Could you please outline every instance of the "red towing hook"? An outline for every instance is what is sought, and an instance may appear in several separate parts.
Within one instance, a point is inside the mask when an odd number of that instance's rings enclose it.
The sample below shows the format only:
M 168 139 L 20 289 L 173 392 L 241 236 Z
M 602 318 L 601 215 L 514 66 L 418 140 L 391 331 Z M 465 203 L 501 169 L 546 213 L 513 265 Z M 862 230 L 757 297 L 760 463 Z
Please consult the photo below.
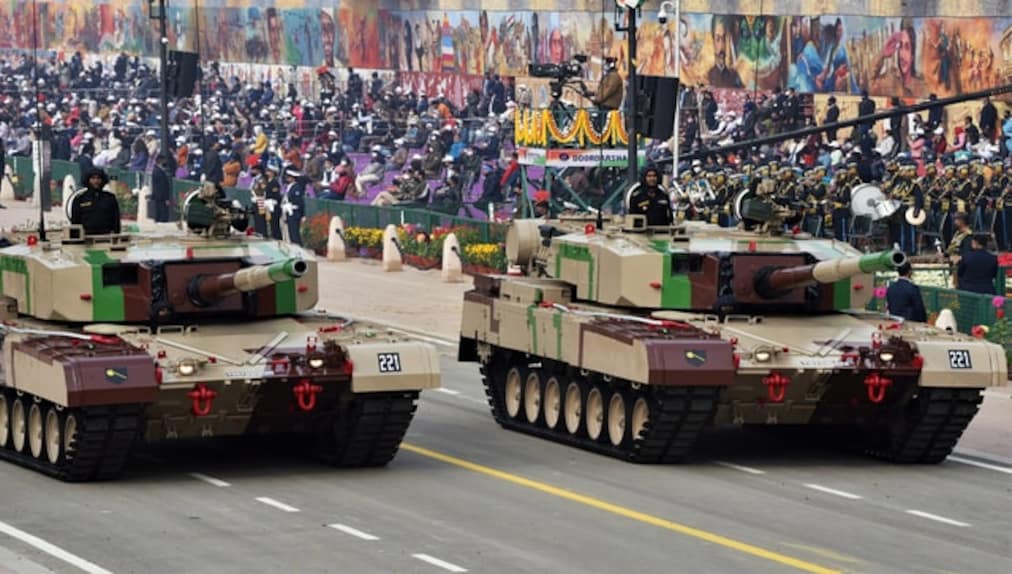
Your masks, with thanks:
M 217 396 L 217 392 L 210 389 L 202 383 L 198 383 L 187 395 L 192 401 L 192 412 L 197 416 L 207 416 L 211 412 L 213 405 L 213 399 Z
M 312 384 L 309 379 L 303 379 L 293 387 L 293 392 L 299 409 L 306 412 L 311 411 L 315 408 L 317 400 L 317 394 L 323 390 L 322 386 Z
M 891 379 L 881 376 L 877 373 L 872 373 L 866 377 L 864 382 L 867 387 L 868 397 L 871 402 L 877 404 L 881 403 L 885 398 L 886 390 L 892 383 Z
M 785 399 L 786 389 L 790 382 L 790 378 L 778 372 L 772 372 L 761 380 L 767 388 L 770 401 L 776 403 L 780 403 Z

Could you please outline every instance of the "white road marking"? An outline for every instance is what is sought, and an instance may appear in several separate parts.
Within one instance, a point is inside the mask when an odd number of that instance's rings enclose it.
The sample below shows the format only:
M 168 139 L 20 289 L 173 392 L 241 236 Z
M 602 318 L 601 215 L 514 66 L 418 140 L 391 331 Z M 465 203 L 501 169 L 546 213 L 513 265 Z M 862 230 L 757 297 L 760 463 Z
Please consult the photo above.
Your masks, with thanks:
M 379 540 L 379 537 L 367 533 L 349 526 L 335 523 L 336 524 L 327 524 L 328 527 L 367 541 L 374 541 Z
M 276 500 L 268 497 L 259 497 L 255 499 L 262 503 L 273 507 L 286 512 L 299 512 L 299 509 Z
M 89 574 L 112 574 L 110 571 L 60 548 L 55 545 L 6 523 L 0 521 L 0 532 L 25 543 L 76 568 Z
M 826 493 L 852 500 L 859 500 L 863 498 L 862 496 L 847 492 L 811 483 L 807 483 L 803 485 L 809 488 Z
M 461 394 L 460 391 L 442 387 L 438 388 L 436 388 L 435 391 L 443 393 L 449 395 L 456 396 Z
M 929 513 L 917 510 L 911 510 L 906 510 L 906 513 L 923 518 L 954 526 L 963 527 L 970 527 L 970 524 L 952 519 Z
M 431 556 L 426 554 L 413 554 L 412 556 L 415 558 L 454 573 L 462 573 L 467 572 L 467 569 Z
M 950 455 L 947 460 L 963 464 L 970 465 L 1003 473 L 1012 475 L 1012 468 L 1001 466 Z
M 724 467 L 736 470 L 750 474 L 755 475 L 761 475 L 765 474 L 765 471 L 754 468 L 736 464 L 724 461 L 714 460 L 713 463 L 718 465 Z
M 225 481 L 205 474 L 199 473 L 190 473 L 189 476 L 196 479 L 217 487 L 229 487 L 230 483 Z

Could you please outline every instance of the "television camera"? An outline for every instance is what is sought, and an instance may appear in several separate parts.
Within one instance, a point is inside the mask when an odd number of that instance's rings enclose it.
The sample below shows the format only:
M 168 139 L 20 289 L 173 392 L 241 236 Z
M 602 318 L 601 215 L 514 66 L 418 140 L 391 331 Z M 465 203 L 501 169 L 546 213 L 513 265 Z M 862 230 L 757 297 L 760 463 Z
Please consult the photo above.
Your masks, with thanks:
M 578 93 L 585 94 L 587 90 L 582 80 L 582 76 L 584 71 L 583 66 L 589 59 L 585 54 L 576 54 L 569 62 L 559 63 L 529 64 L 529 76 L 543 78 L 551 78 L 550 89 L 553 100 L 558 100 L 567 86 L 579 86 Z

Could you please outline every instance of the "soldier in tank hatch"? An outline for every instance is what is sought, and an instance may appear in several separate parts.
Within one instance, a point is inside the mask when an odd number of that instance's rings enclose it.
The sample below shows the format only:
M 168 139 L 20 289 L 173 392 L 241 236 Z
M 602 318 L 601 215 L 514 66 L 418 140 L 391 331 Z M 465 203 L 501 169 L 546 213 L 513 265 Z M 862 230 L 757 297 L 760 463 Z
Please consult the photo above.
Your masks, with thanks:
M 650 167 L 645 170 L 638 189 L 631 196 L 629 202 L 629 213 L 634 215 L 638 214 L 646 215 L 648 226 L 659 226 L 672 225 L 673 217 L 670 200 L 665 189 L 660 186 L 661 177 L 660 172 L 656 168 Z
M 70 219 L 72 224 L 82 225 L 86 234 L 93 235 L 117 234 L 121 232 L 120 209 L 115 195 L 103 190 L 109 179 L 105 172 L 100 169 L 92 169 L 86 173 L 84 180 L 85 184 L 85 189 L 74 197 L 70 210 Z

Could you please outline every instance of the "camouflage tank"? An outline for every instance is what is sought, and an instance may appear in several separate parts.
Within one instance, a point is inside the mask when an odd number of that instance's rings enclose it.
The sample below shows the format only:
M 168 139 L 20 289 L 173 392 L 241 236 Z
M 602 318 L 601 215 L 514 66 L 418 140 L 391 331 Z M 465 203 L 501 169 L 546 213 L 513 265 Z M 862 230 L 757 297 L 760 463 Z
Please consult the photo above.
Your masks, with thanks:
M 185 203 L 186 232 L 171 227 L 150 233 L 86 236 L 80 226 L 65 226 L 56 240 L 44 241 L 21 232 L 22 242 L 0 249 L 0 275 L 2 359 L 0 377 L 0 458 L 66 481 L 85 481 L 117 477 L 137 440 L 154 441 L 247 435 L 283 435 L 327 464 L 350 467 L 384 465 L 393 458 L 413 415 L 420 390 L 439 386 L 439 361 L 433 346 L 401 338 L 380 325 L 349 321 L 314 310 L 318 297 L 317 263 L 311 253 L 299 247 L 238 232 L 245 227 L 246 215 L 215 196 L 197 191 Z
M 459 359 L 479 362 L 492 415 L 503 427 L 636 462 L 651 463 L 679 462 L 690 453 L 705 426 L 712 425 L 820 425 L 856 441 L 862 450 L 892 461 L 934 463 L 945 459 L 978 409 L 983 388 L 1005 384 L 1008 372 L 1003 348 L 991 343 L 890 316 L 861 311 L 873 296 L 873 272 L 899 267 L 906 259 L 898 250 L 865 255 L 845 243 L 813 238 L 804 233 L 784 234 L 777 208 L 754 197 L 738 197 L 737 210 L 745 224 L 734 230 L 696 222 L 652 229 L 640 215 L 604 222 L 578 217 L 556 220 L 517 220 L 507 233 L 507 259 L 522 270 L 521 276 L 482 276 L 464 298 Z

